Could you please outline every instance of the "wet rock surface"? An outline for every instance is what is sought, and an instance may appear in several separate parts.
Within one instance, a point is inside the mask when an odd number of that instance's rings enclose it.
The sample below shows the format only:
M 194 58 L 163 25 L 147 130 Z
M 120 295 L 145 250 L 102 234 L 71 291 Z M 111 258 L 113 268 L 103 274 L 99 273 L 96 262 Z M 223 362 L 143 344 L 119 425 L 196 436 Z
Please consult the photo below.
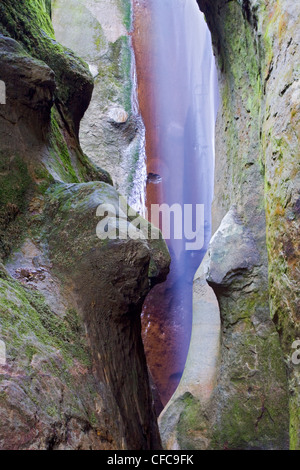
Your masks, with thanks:
M 288 406 L 287 379 L 283 355 L 275 326 L 265 312 L 267 303 L 261 288 L 261 277 L 258 253 L 252 234 L 246 229 L 236 211 L 233 207 L 225 217 L 212 239 L 202 267 L 202 279 L 213 288 L 220 307 L 221 327 L 212 319 L 217 317 L 216 308 L 213 303 L 207 305 L 207 291 L 198 292 L 198 276 L 194 282 L 194 296 L 200 304 L 198 309 L 194 304 L 194 316 L 204 317 L 206 310 L 210 318 L 204 330 L 206 337 L 202 340 L 200 335 L 192 341 L 189 354 L 189 358 L 183 378 L 169 405 L 160 418 L 163 440 L 166 446 L 177 444 L 178 448 L 217 449 L 235 448 L 253 449 L 257 448 L 274 449 L 288 447 Z M 204 353 L 202 342 L 207 342 L 210 337 Z M 204 366 L 208 361 L 212 361 L 209 368 Z M 205 383 L 209 383 L 209 389 L 203 389 Z
M 198 4 L 205 14 L 211 33 L 219 70 L 219 80 L 222 102 L 217 124 L 215 193 L 213 207 L 214 235 L 208 253 L 210 259 L 206 279 L 218 298 L 221 319 L 220 364 L 216 367 L 217 381 L 208 403 L 204 401 L 200 392 L 190 389 L 187 394 L 175 398 L 161 419 L 162 441 L 168 446 L 176 445 L 182 448 L 252 449 L 299 449 L 299 371 L 291 359 L 293 342 L 299 335 L 297 295 L 299 288 L 299 277 L 294 265 L 297 254 L 298 238 L 294 228 L 299 225 L 295 209 L 299 195 L 298 139 L 296 130 L 299 124 L 298 76 L 296 72 L 299 52 L 299 9 L 292 1 L 272 2 L 243 1 L 234 2 L 198 0 Z M 193 365 L 184 373 L 193 376 Z
M 119 195 L 113 187 L 109 174 L 92 163 L 83 152 L 78 141 L 79 123 L 89 103 L 93 88 L 93 79 L 86 64 L 72 52 L 55 41 L 46 3 L 42 0 L 33 3 L 5 0 L 0 7 L 0 61 L 6 66 L 0 67 L 0 79 L 7 82 L 6 104 L 0 106 L 0 260 L 0 340 L 5 343 L 6 358 L 1 357 L 0 378 L 0 448 L 5 449 L 102 449 L 138 449 L 161 448 L 140 329 L 140 314 L 142 302 L 152 285 L 165 279 L 170 261 L 166 246 L 161 238 L 150 244 L 144 237 L 133 240 L 99 240 L 95 230 L 99 221 L 95 211 L 99 204 L 110 203 L 118 207 Z M 134 217 L 134 211 L 126 223 L 129 227 Z
M 132 108 L 132 96 L 136 85 L 133 81 L 133 54 L 131 48 L 130 30 L 131 26 L 131 0 L 104 0 L 98 1 L 90 0 L 79 4 L 77 0 L 57 0 L 54 5 L 52 14 L 54 27 L 57 39 L 64 45 L 69 47 L 87 62 L 94 77 L 95 83 L 91 103 L 81 122 L 80 131 L 80 139 L 82 147 L 96 165 L 105 167 L 110 174 L 116 187 L 124 196 L 133 197 L 132 192 L 140 144 L 142 136 L 139 121 Z
M 214 107 L 217 96 L 214 80 L 208 80 L 207 76 L 214 77 L 215 69 L 209 34 L 196 2 L 175 0 L 134 1 L 134 24 L 133 41 L 137 66 L 139 102 L 146 129 L 147 178 L 146 201 L 149 217 L 156 204 L 185 209 L 185 204 L 204 204 L 204 247 L 186 250 L 187 245 L 181 236 L 167 236 L 172 259 L 170 276 L 164 286 L 158 286 L 147 299 L 143 309 L 143 334 L 148 363 L 164 404 L 168 402 L 175 390 L 183 371 L 190 341 L 192 318 L 192 293 L 193 277 L 205 253 L 210 234 L 210 208 L 212 196 Z M 180 230 L 178 217 L 174 225 Z M 159 225 L 157 218 L 153 223 Z

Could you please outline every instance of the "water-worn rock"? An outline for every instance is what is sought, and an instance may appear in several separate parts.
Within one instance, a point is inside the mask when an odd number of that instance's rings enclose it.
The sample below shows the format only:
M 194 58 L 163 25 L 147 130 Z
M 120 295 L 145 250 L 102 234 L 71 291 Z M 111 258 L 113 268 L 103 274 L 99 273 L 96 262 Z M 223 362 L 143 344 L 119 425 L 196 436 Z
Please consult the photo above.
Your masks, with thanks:
M 178 448 L 201 449 L 214 448 L 218 449 L 233 448 L 253 449 L 257 448 L 274 449 L 288 446 L 288 414 L 287 381 L 284 362 L 278 336 L 270 317 L 265 316 L 266 302 L 261 287 L 261 277 L 258 252 L 252 234 L 243 224 L 234 207 L 225 217 L 211 241 L 202 269 L 206 282 L 213 288 L 219 303 L 221 319 L 222 342 L 213 320 L 216 316 L 216 310 L 213 304 L 206 307 L 205 297 L 208 293 L 202 292 L 199 299 L 202 315 L 206 314 L 211 316 L 209 329 L 203 333 L 212 335 L 209 348 L 205 348 L 209 358 L 203 358 L 203 348 L 207 340 L 198 334 L 197 343 L 192 340 L 186 369 L 178 390 L 160 419 L 163 439 L 168 446 L 176 439 Z M 201 375 L 205 362 L 209 360 L 213 362 L 205 375 Z M 171 429 L 168 423 L 170 415 L 178 415 Z M 209 376 L 210 390 L 205 394 L 203 388 Z M 196 275 L 194 288 L 196 296 L 198 280 Z M 195 308 L 195 317 L 200 316 Z M 218 355 L 218 342 L 220 350 Z
M 146 239 L 99 240 L 95 231 L 100 218 L 95 215 L 98 205 L 103 203 L 117 205 L 119 197 L 107 172 L 92 164 L 83 152 L 78 141 L 79 122 L 89 103 L 93 87 L 93 80 L 87 65 L 72 52 L 56 42 L 49 16 L 49 1 L 39 0 L 34 2 L 5 0 L 0 4 L 0 79 L 6 82 L 6 104 L 0 106 L 0 345 L 5 344 L 6 357 L 0 359 L 0 449 L 138 449 L 161 448 L 140 329 L 140 312 L 143 299 L 153 285 L 166 277 L 170 260 L 166 246 L 161 238 L 149 243 Z M 125 223 L 131 227 L 137 215 L 132 211 Z
M 206 450 L 210 442 L 204 432 L 200 433 L 194 433 L 193 440 L 196 434 L 198 436 L 195 443 L 191 441 L 188 445 L 190 436 L 182 434 L 180 424 L 181 416 L 187 404 L 197 400 L 202 403 L 203 408 L 208 405 L 218 377 L 220 357 L 220 314 L 217 299 L 212 289 L 208 284 L 206 280 L 209 261 L 209 257 L 207 253 L 195 276 L 193 294 L 193 320 L 191 341 L 185 369 L 179 385 L 172 399 L 165 408 L 159 419 L 160 427 L 164 448 L 179 449 L 186 446 Z M 189 427 L 190 433 L 194 432 L 191 425 Z M 205 425 L 208 426 L 208 420 Z
M 124 444 L 119 443 L 120 447 L 137 448 L 159 448 L 159 439 L 156 427 L 141 336 L 140 314 L 143 302 L 150 288 L 157 278 L 165 279 L 170 261 L 165 242 L 157 240 L 154 246 L 152 241 L 127 239 L 105 240 L 97 240 L 96 231 L 97 222 L 96 211 L 100 204 L 110 204 L 118 209 L 119 200 L 117 192 L 110 186 L 104 183 L 86 183 L 88 184 L 60 186 L 51 195 L 48 207 L 49 229 L 48 235 L 50 257 L 57 273 L 70 288 L 76 299 L 79 310 L 86 326 L 94 361 L 95 373 L 110 399 L 109 414 L 110 429 L 116 425 L 116 432 L 124 438 Z M 128 231 L 132 224 L 128 220 Z
M 105 167 L 109 172 L 117 189 L 123 194 L 134 199 L 133 192 L 133 181 L 137 166 L 141 141 L 143 134 L 142 123 L 132 111 L 132 92 L 136 84 L 132 83 L 133 57 L 129 33 L 131 28 L 131 0 L 86 0 L 79 2 L 75 0 L 56 0 L 52 10 L 53 23 L 57 39 L 63 44 L 73 50 L 88 63 L 95 78 L 95 85 L 90 106 L 81 122 L 80 131 L 80 138 L 82 147 L 96 165 Z
M 221 360 L 217 384 L 208 404 L 196 395 L 186 395 L 181 398 L 176 419 L 171 431 L 182 448 L 200 447 L 224 449 L 253 448 L 299 449 L 299 371 L 291 359 L 293 342 L 299 335 L 299 271 L 297 267 L 298 251 L 299 212 L 297 208 L 299 193 L 299 77 L 297 66 L 299 59 L 299 6 L 290 0 L 264 2 L 255 0 L 227 1 L 198 0 L 198 4 L 205 14 L 211 33 L 219 71 L 219 81 L 222 103 L 217 122 L 215 193 L 213 207 L 213 220 L 215 235 L 211 243 L 207 281 L 213 288 L 218 299 L 222 324 Z M 170 435 L 167 429 L 162 441 L 168 442 Z M 164 416 L 161 425 L 164 430 Z

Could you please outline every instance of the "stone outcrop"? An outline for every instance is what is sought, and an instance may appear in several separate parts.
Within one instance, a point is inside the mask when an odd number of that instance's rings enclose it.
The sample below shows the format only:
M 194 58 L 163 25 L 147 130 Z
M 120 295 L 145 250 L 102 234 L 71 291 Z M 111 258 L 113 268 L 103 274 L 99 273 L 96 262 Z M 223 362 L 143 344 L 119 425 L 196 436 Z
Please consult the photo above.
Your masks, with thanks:
M 50 19 L 51 1 L 2 0 L 0 7 L 0 79 L 6 84 L 6 103 L 0 106 L 0 449 L 160 449 L 160 441 L 141 336 L 140 313 L 142 304 L 151 287 L 166 278 L 170 258 L 162 239 L 149 242 L 143 234 L 135 239 L 100 240 L 96 235 L 98 205 L 105 203 L 118 210 L 119 196 L 108 173 L 97 165 L 111 159 L 113 172 L 133 142 L 137 146 L 136 122 L 130 118 L 128 42 L 124 37 L 128 28 L 128 9 L 118 16 L 118 28 L 111 30 L 103 18 L 103 0 L 96 11 L 94 2 L 89 0 L 86 15 L 97 30 L 95 48 L 100 56 L 89 67 L 70 50 L 56 41 Z M 180 449 L 300 449 L 300 416 L 299 367 L 293 363 L 293 343 L 300 336 L 299 303 L 299 69 L 299 5 L 293 0 L 197 0 L 211 31 L 218 66 L 222 105 L 218 117 L 215 197 L 213 207 L 214 234 L 207 254 L 194 279 L 194 325 L 189 357 L 180 386 L 159 419 L 164 447 Z M 96 80 L 96 96 L 106 97 L 96 138 L 108 137 L 107 146 L 91 148 L 93 164 L 79 145 L 80 124 L 92 97 L 94 76 Z M 132 213 L 121 220 L 123 229 L 132 230 L 136 214 Z M 87 113 L 81 132 L 90 137 L 90 121 Z M 115 150 L 120 144 L 125 153 L 116 157 Z M 121 178 L 118 185 L 128 189 L 128 182 Z
M 163 439 L 168 446 L 174 438 L 178 448 L 254 449 L 261 448 L 267 449 L 286 448 L 288 444 L 288 415 L 287 382 L 285 366 L 277 332 L 268 313 L 263 287 L 259 254 L 252 233 L 247 229 L 238 215 L 236 209 L 232 208 L 227 214 L 212 239 L 202 267 L 202 287 L 206 284 L 206 291 L 198 293 L 199 278 L 196 274 L 194 285 L 194 315 L 203 323 L 208 316 L 207 329 L 202 328 L 192 339 L 187 366 L 179 388 L 161 418 Z M 217 297 L 221 316 L 221 328 L 218 329 L 216 307 L 212 301 L 207 305 L 208 285 L 212 287 Z M 169 424 L 170 418 L 174 413 L 177 419 Z M 210 367 L 203 368 L 209 362 Z
M 217 381 L 208 401 L 203 398 L 200 387 L 182 384 L 160 419 L 163 442 L 169 447 L 173 445 L 182 448 L 257 449 L 298 449 L 300 428 L 299 413 L 299 367 L 292 363 L 293 343 L 299 336 L 299 271 L 296 261 L 299 257 L 299 112 L 299 5 L 289 0 L 264 2 L 253 1 L 197 0 L 205 15 L 211 32 L 219 73 L 219 80 L 222 103 L 217 122 L 215 193 L 213 207 L 214 236 L 209 249 L 205 278 L 216 294 L 220 308 L 221 334 L 219 363 L 216 367 Z M 189 361 L 183 377 L 193 377 L 193 363 Z M 192 342 L 190 354 L 198 354 Z
M 80 120 L 87 108 L 93 91 L 93 79 L 86 64 L 73 53 L 56 42 L 49 16 L 49 2 L 38 0 L 34 2 L 5 0 L 0 4 L 0 79 L 6 83 L 6 105 L 0 105 L 0 340 L 6 344 L 6 358 L 1 357 L 0 374 L 0 449 L 140 449 L 161 448 L 141 336 L 140 315 L 142 302 L 152 286 L 166 278 L 170 260 L 166 246 L 161 238 L 152 242 L 141 236 L 134 239 L 100 240 L 96 234 L 98 205 L 105 203 L 117 207 L 119 198 L 108 173 L 92 163 L 81 149 L 78 138 Z M 131 228 L 137 214 L 133 212 L 122 221 Z
M 117 190 L 129 198 L 131 203 L 135 203 L 134 182 L 139 161 L 139 152 L 142 142 L 144 129 L 141 121 L 137 115 L 138 110 L 133 114 L 132 99 L 134 92 L 133 74 L 134 60 L 131 48 L 131 39 L 129 34 L 131 27 L 131 0 L 86 0 L 82 3 L 75 0 L 56 0 L 53 5 L 52 14 L 53 24 L 57 40 L 62 44 L 73 50 L 88 63 L 90 70 L 94 77 L 94 89 L 90 105 L 80 125 L 80 140 L 82 148 L 97 165 L 105 167 L 110 174 Z

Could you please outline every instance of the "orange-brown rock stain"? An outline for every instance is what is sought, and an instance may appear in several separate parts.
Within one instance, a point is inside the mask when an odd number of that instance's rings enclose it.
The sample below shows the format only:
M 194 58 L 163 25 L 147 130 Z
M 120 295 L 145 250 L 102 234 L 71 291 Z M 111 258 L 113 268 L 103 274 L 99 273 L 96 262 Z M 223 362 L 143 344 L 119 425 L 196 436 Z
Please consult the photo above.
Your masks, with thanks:
M 184 366 L 183 357 L 186 357 L 189 341 L 186 337 L 190 333 L 185 331 L 183 318 L 185 314 L 184 310 L 183 293 L 176 295 L 177 289 L 172 270 L 168 280 L 164 283 L 155 287 L 148 296 L 145 302 L 142 315 L 142 333 L 148 365 L 157 388 L 163 405 L 167 403 L 178 385 Z M 132 38 L 137 68 L 138 96 L 140 109 L 146 130 L 146 143 L 147 169 L 148 175 L 160 175 L 167 181 L 168 169 L 163 162 L 159 145 L 160 133 L 156 102 L 156 76 L 154 72 L 155 62 L 155 49 L 153 45 L 158 43 L 159 38 L 155 37 L 155 31 L 152 13 L 152 0 L 133 0 L 134 20 Z M 164 202 L 163 185 L 148 182 L 146 192 L 146 205 L 149 213 L 152 204 L 160 204 Z

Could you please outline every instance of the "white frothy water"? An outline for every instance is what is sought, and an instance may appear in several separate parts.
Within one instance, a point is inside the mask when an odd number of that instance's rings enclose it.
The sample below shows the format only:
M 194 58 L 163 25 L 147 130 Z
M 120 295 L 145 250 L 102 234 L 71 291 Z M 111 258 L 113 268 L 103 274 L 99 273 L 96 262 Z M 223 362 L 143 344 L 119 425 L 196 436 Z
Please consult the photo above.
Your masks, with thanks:
M 145 217 L 146 209 L 145 201 L 146 199 L 146 184 L 147 178 L 146 155 L 145 147 L 146 145 L 145 128 L 143 120 L 140 113 L 138 97 L 138 89 L 137 78 L 136 63 L 133 48 L 131 47 L 132 51 L 131 64 L 132 92 L 131 100 L 132 106 L 132 113 L 136 122 L 138 130 L 138 158 L 135 164 L 135 168 L 133 180 L 134 182 L 129 198 L 129 205 L 137 211 L 141 216 Z
M 215 63 L 212 50 L 211 37 L 203 15 L 200 11 L 196 0 L 148 0 L 152 5 L 154 29 L 157 33 L 153 43 L 153 54 L 155 66 L 154 73 L 156 85 L 156 97 L 160 136 L 160 158 L 167 168 L 167 175 L 161 175 L 165 202 L 171 205 L 175 203 L 186 204 L 202 203 L 206 206 L 205 215 L 206 245 L 210 237 L 211 218 L 210 214 L 213 195 L 215 122 L 219 99 Z M 147 173 L 145 145 L 145 127 L 139 110 L 137 78 L 135 57 L 132 49 L 131 71 L 132 83 L 132 113 L 137 122 L 139 143 L 138 158 L 134 163 L 135 167 L 133 179 L 134 183 L 129 198 L 130 205 L 145 217 L 145 200 Z M 173 251 L 179 255 L 181 249 L 178 242 Z
M 193 299 L 193 278 L 206 252 L 211 235 L 211 210 L 214 186 L 215 136 L 215 123 L 219 99 L 216 69 L 210 33 L 204 17 L 200 10 L 196 0 L 147 0 L 151 6 L 151 12 L 154 32 L 151 45 L 152 54 L 153 94 L 155 114 L 156 136 L 155 158 L 158 162 L 159 182 L 156 187 L 157 193 L 161 195 L 161 202 L 171 207 L 176 204 L 182 208 L 186 205 L 190 205 L 194 208 L 193 221 L 193 228 L 204 234 L 204 243 L 202 249 L 186 250 L 188 239 L 184 237 L 176 237 L 176 227 L 168 243 L 172 261 L 168 283 L 173 296 L 170 317 L 176 320 L 185 333 L 178 355 L 182 364 L 184 363 L 192 325 Z M 199 229 L 195 221 L 195 205 L 204 205 L 204 222 Z
M 176 354 L 171 353 L 174 365 L 166 364 L 171 355 L 166 354 L 166 363 L 161 365 L 170 374 L 170 383 L 182 374 L 190 338 L 193 309 L 193 279 L 207 249 L 211 233 L 211 207 L 213 198 L 215 147 L 215 123 L 219 99 L 215 62 L 212 47 L 211 36 L 204 17 L 199 8 L 196 0 L 136 0 L 140 17 L 139 26 L 143 28 L 140 54 L 145 52 L 145 70 L 143 75 L 149 106 L 145 113 L 147 117 L 147 131 L 152 139 L 147 164 L 149 175 L 147 183 L 149 202 L 163 204 L 184 209 L 186 204 L 196 209 L 196 205 L 204 205 L 204 223 L 201 219 L 201 236 L 204 231 L 204 247 L 187 251 L 188 239 L 176 235 L 176 229 L 180 224 L 180 216 L 173 218 L 175 227 L 170 239 L 167 241 L 172 260 L 170 273 L 165 285 L 153 290 L 144 308 L 143 319 L 150 319 L 147 328 L 151 329 L 151 322 L 157 321 L 153 308 L 165 319 L 166 346 L 170 337 L 181 345 Z M 193 230 L 200 231 L 193 210 Z M 163 390 L 165 399 L 170 390 Z M 145 13 L 145 25 L 142 23 Z
M 171 240 L 170 245 L 182 271 L 184 265 L 188 272 L 195 272 L 200 263 L 206 249 L 211 234 L 211 207 L 213 196 L 215 123 L 219 97 L 217 83 L 215 62 L 212 49 L 211 36 L 203 15 L 200 11 L 196 0 L 150 0 L 152 7 L 155 33 L 153 43 L 156 106 L 158 123 L 159 147 L 158 153 L 163 165 L 162 183 L 163 202 L 169 204 L 205 204 L 205 245 L 202 251 L 184 255 L 185 240 Z

